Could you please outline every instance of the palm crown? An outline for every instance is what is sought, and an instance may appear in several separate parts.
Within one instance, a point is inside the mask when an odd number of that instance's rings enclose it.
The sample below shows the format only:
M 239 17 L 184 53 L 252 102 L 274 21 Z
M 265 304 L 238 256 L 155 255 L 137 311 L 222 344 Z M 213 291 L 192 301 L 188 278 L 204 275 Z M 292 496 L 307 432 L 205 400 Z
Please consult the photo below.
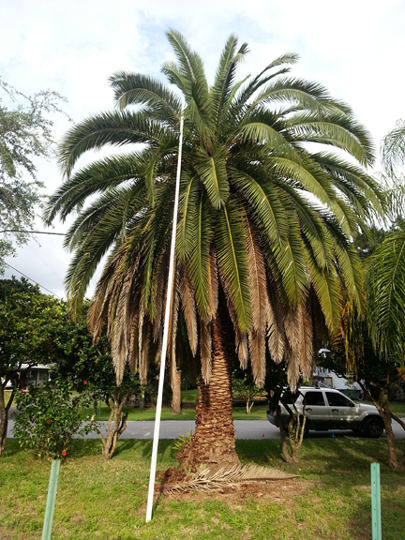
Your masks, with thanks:
M 264 384 L 266 347 L 274 361 L 286 360 L 290 382 L 294 385 L 300 368 L 308 371 L 313 357 L 313 339 L 322 324 L 335 329 L 341 310 L 341 286 L 345 287 L 360 311 L 363 307 L 362 271 L 351 241 L 374 208 L 380 208 L 380 191 L 363 167 L 372 163 L 373 149 L 368 135 L 346 104 L 332 98 L 321 85 L 287 75 L 298 56 L 289 53 L 273 61 L 259 75 L 236 81 L 236 68 L 248 52 L 246 43 L 238 48 L 236 37 L 231 36 L 224 47 L 212 87 L 208 85 L 201 60 L 178 32 L 170 31 L 168 37 L 178 61 L 164 64 L 161 70 L 185 98 L 183 154 L 176 242 L 176 266 L 169 352 L 173 366 L 178 342 L 187 334 L 188 354 L 200 357 L 202 377 L 208 383 L 211 373 L 212 322 L 219 314 L 219 304 L 225 305 L 233 325 L 235 344 L 242 368 L 250 361 L 257 384 Z M 117 376 L 120 381 L 127 358 L 144 381 L 149 360 L 159 348 L 166 288 L 182 102 L 177 93 L 147 75 L 119 72 L 110 78 L 118 109 L 83 120 L 67 134 L 60 149 L 60 161 L 67 179 L 52 198 L 45 216 L 50 223 L 58 213 L 63 220 L 73 212 L 79 212 L 66 238 L 66 245 L 75 253 L 65 281 L 70 296 L 78 306 L 95 270 L 105 253 L 110 252 L 93 300 L 90 323 L 97 338 L 107 318 Z M 129 153 L 101 159 L 74 172 L 75 161 L 85 152 L 108 145 L 131 145 Z

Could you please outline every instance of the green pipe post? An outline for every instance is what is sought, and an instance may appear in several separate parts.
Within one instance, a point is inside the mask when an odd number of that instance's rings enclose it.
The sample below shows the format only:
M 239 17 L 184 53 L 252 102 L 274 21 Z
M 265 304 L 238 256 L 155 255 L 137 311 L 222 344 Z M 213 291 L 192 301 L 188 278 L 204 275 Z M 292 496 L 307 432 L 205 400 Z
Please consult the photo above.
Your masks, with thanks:
M 44 522 L 41 540 L 50 540 L 51 538 L 52 525 L 55 505 L 57 488 L 58 478 L 60 466 L 60 460 L 53 460 L 51 468 L 47 499 Z
M 371 463 L 371 495 L 372 517 L 372 540 L 382 540 L 381 515 L 381 508 L 380 485 L 380 463 Z

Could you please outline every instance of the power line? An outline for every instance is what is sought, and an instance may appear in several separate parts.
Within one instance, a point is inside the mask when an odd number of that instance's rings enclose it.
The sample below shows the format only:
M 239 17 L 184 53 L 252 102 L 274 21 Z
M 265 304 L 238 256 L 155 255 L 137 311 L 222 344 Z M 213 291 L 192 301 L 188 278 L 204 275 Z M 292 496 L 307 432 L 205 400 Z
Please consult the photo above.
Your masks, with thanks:
M 31 234 L 35 234 L 54 235 L 65 236 L 66 233 L 49 232 L 43 231 L 33 231 L 31 230 L 27 231 L 23 231 L 18 229 L 14 230 L 13 229 L 9 230 L 4 230 L 0 231 L 0 233 L 18 233 Z
M 33 279 L 26 275 L 21 272 L 8 263 L 4 261 L 4 265 L 5 264 L 20 274 L 24 277 L 28 279 L 36 284 L 40 287 L 48 292 L 53 295 L 62 300 L 64 299 L 62 298 L 43 286 Z

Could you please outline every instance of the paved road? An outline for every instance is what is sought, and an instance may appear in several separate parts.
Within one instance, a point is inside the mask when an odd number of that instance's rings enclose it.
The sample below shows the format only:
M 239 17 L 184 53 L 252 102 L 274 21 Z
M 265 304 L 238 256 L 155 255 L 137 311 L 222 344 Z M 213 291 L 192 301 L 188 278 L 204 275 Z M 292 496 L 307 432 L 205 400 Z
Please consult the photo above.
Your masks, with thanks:
M 273 426 L 266 420 L 235 420 L 236 439 L 279 439 L 279 429 Z M 186 435 L 188 431 L 194 432 L 195 426 L 195 421 L 183 421 L 173 420 L 173 421 L 161 421 L 160 439 L 176 439 L 181 434 Z M 121 437 L 123 439 L 152 439 L 154 430 L 154 421 L 127 421 L 127 428 Z M 310 431 L 308 438 L 326 438 L 347 436 L 354 437 L 353 432 L 349 430 L 339 430 L 335 431 L 320 432 Z M 393 422 L 393 429 L 396 438 L 405 438 L 405 432 L 398 423 Z M 7 437 L 12 437 L 13 421 L 9 421 Z M 93 432 L 88 435 L 84 438 L 98 438 L 97 433 Z M 99 422 L 103 425 L 107 422 Z

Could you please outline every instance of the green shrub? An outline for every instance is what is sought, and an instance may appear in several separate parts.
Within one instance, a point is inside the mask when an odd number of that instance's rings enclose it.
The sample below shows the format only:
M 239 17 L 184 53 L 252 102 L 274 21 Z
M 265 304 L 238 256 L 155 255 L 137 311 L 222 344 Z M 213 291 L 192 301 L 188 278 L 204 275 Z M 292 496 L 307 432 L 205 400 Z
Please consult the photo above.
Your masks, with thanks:
M 82 420 L 81 413 L 83 408 L 89 407 L 93 400 L 89 392 L 82 393 L 72 398 L 72 386 L 66 381 L 58 380 L 54 384 L 46 383 L 43 388 L 36 388 L 30 387 L 28 391 L 18 393 L 16 398 L 17 412 L 14 423 L 14 434 L 22 447 L 30 451 L 37 457 L 59 459 L 66 456 L 68 446 L 75 435 L 89 433 L 93 428 L 92 423 L 84 425 L 81 429 Z M 85 419 L 90 421 L 90 416 Z

